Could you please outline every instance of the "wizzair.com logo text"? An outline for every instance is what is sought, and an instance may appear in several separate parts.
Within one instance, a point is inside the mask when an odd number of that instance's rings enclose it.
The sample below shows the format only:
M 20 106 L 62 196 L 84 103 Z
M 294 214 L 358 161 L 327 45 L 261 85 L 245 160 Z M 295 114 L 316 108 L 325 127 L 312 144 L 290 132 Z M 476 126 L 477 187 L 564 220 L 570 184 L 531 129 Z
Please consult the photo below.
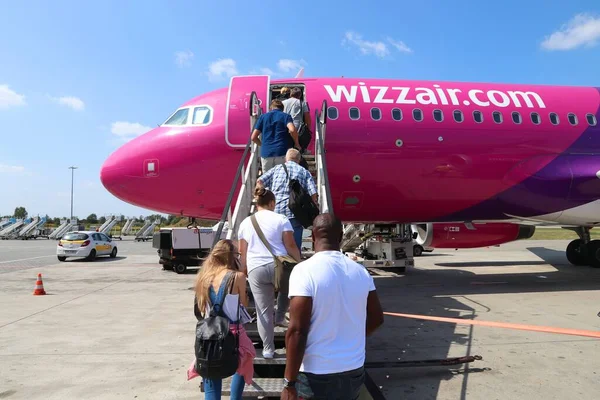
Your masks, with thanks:
M 349 86 L 343 85 L 338 85 L 334 88 L 330 85 L 323 85 L 334 103 L 342 102 L 353 103 L 360 101 L 367 103 L 383 104 L 430 105 L 474 105 L 482 107 L 494 106 L 499 107 L 509 107 L 546 108 L 544 101 L 537 93 L 530 91 L 507 91 L 471 89 L 464 93 L 461 89 L 442 88 L 436 84 L 432 88 L 416 87 L 418 88 L 404 87 L 374 86 L 366 86 L 362 81 L 356 85 Z

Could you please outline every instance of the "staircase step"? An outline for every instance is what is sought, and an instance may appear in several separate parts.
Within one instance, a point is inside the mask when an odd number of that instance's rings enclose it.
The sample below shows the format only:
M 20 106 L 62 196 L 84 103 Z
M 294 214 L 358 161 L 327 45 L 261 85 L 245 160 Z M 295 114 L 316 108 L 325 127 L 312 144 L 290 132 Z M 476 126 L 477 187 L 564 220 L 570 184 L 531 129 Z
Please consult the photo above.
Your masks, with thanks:
M 252 383 L 249 385 L 245 385 L 243 397 L 253 397 L 253 398 L 262 396 L 267 397 L 280 397 L 283 387 L 283 377 L 279 378 L 254 378 Z M 227 396 L 231 395 L 231 378 L 227 378 L 222 380 L 222 395 Z M 204 392 L 204 388 L 202 386 L 202 392 Z
M 286 361 L 286 352 L 285 348 L 281 349 L 275 349 L 275 356 L 271 359 L 267 359 L 263 358 L 261 350 L 257 350 L 256 355 L 254 359 L 253 364 L 258 365 L 285 365 Z

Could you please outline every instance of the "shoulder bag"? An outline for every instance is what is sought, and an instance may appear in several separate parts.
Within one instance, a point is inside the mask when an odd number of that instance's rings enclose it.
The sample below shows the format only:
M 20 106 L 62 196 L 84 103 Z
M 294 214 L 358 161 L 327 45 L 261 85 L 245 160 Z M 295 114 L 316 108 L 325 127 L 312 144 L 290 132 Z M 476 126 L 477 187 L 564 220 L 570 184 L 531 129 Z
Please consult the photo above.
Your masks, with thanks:
M 275 269 L 274 273 L 273 284 L 275 288 L 275 291 L 280 292 L 287 293 L 289 289 L 289 280 L 292 269 L 298 262 L 289 255 L 277 256 L 273 253 L 272 249 L 258 223 L 255 215 L 251 215 L 251 219 L 252 223 L 257 234 L 262 242 L 271 254 L 273 256 Z

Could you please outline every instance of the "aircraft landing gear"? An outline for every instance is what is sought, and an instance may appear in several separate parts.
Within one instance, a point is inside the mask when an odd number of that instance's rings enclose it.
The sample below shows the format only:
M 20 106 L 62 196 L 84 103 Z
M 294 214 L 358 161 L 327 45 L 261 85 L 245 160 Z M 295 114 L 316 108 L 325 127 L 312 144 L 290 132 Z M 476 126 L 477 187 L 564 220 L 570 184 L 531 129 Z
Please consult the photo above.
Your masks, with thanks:
M 587 247 L 584 242 L 580 239 L 576 239 L 569 243 L 566 250 L 566 255 L 569 262 L 574 265 L 578 266 L 582 266 L 587 264 Z
M 573 230 L 579 235 L 580 239 L 577 239 L 570 242 L 566 250 L 566 256 L 570 263 L 577 266 L 588 265 L 596 268 L 600 268 L 600 240 L 590 240 L 590 228 L 586 227 L 570 228 Z

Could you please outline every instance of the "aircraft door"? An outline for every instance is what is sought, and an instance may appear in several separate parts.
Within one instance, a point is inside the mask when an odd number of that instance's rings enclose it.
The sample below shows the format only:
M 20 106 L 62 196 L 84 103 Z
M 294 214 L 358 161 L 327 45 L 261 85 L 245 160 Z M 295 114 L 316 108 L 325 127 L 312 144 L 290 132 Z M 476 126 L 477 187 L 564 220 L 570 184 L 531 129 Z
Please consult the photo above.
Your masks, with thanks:
M 225 129 L 225 139 L 227 144 L 232 147 L 244 148 L 248 143 L 251 133 L 249 123 L 254 106 L 262 108 L 262 112 L 267 112 L 269 99 L 270 87 L 270 77 L 266 75 L 262 76 L 235 76 L 231 78 L 227 99 Z M 252 96 L 253 92 L 255 92 L 256 96 Z

